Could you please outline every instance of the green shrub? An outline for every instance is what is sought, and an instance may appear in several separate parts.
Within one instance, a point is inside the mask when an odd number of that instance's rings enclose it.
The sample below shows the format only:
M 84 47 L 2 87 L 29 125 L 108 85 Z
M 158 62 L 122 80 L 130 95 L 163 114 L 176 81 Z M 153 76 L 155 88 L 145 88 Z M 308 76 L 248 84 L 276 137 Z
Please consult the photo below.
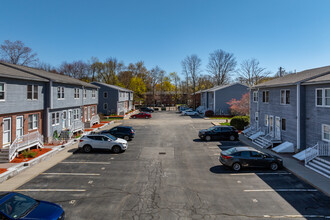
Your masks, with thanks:
M 162 107 L 161 109 L 162 111 L 166 111 L 166 107 Z
M 36 157 L 37 153 L 38 152 L 34 152 L 30 150 L 26 150 L 22 152 L 22 156 L 25 158 L 32 158 Z
M 214 114 L 215 113 L 211 110 L 207 110 L 205 113 L 205 117 L 212 117 Z
M 231 119 L 230 125 L 235 127 L 235 128 L 239 130 L 243 130 L 245 126 L 249 125 L 249 116 L 236 116 Z

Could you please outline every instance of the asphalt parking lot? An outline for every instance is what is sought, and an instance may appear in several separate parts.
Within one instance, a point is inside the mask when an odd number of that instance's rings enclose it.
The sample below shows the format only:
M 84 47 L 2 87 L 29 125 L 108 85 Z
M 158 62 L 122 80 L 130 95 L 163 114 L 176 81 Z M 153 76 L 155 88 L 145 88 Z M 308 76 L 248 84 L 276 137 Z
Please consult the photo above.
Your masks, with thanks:
M 38 199 L 57 203 L 62 205 L 66 213 L 66 219 L 261 219 L 265 218 L 282 219 L 321 219 L 330 218 L 330 198 L 283 169 L 275 172 L 266 169 L 245 169 L 238 173 L 224 167 L 219 163 L 218 158 L 220 151 L 235 146 L 245 146 L 239 141 L 217 141 L 205 142 L 198 139 L 198 131 L 212 126 L 210 121 L 197 117 L 181 116 L 174 112 L 158 112 L 152 114 L 153 118 L 149 119 L 124 120 L 122 124 L 133 126 L 136 131 L 136 137 L 129 142 L 127 151 L 117 155 L 106 151 L 96 151 L 87 154 L 73 149 L 70 157 L 23 185 L 17 190 Z

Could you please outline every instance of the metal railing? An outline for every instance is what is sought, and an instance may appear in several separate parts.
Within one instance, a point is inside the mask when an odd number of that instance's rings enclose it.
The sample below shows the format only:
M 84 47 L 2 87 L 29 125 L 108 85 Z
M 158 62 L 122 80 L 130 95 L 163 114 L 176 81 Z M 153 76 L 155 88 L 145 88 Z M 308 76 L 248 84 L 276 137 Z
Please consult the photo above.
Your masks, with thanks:
M 94 115 L 93 115 L 91 119 L 91 127 L 93 124 L 100 123 L 100 118 L 98 114 Z
M 330 156 L 330 143 L 318 142 L 315 146 L 308 148 L 305 151 L 305 165 L 307 165 L 309 161 L 310 161 L 319 156 Z
M 80 120 L 75 120 L 77 121 L 73 121 L 71 125 L 70 127 L 69 125 L 69 129 L 71 132 L 75 132 L 81 130 L 83 131 L 84 129 L 84 123 Z
M 33 132 L 16 138 L 14 142 L 9 146 L 9 161 L 11 161 L 18 153 L 18 152 L 23 150 L 35 144 L 41 143 L 40 144 L 40 146 L 43 147 L 43 143 L 44 139 L 43 135 L 42 135 L 37 131 Z

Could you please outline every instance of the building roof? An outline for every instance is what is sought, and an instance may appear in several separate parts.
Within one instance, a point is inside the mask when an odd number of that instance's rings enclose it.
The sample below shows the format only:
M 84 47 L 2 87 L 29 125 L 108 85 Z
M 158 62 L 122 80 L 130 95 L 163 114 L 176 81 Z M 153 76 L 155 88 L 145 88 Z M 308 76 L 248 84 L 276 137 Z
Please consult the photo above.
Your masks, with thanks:
M 121 91 L 128 92 L 133 92 L 133 91 L 119 86 L 107 84 L 108 83 L 96 82 L 92 82 L 92 84 L 107 86 L 107 87 Z
M 330 74 L 326 74 L 328 75 L 324 75 L 310 80 L 308 80 L 301 84 L 304 84 L 302 85 L 315 84 L 323 84 L 325 83 L 330 84 Z
M 2 63 L 0 63 L 0 77 L 2 77 L 18 79 L 30 80 L 35 81 L 47 82 L 49 81 L 45 79 L 19 70 L 14 68 L 9 67 L 5 65 Z
M 209 89 L 198 91 L 201 92 L 212 92 L 220 90 L 225 88 L 230 87 L 237 84 L 244 86 L 247 88 L 249 87 L 245 85 L 240 83 L 234 83 L 232 84 L 217 86 L 214 87 Z
M 283 86 L 292 85 L 296 84 L 300 82 L 304 82 L 309 81 L 327 74 L 330 74 L 330 66 L 327 66 L 323 67 L 311 69 L 310 69 L 299 72 L 295 74 L 291 74 L 262 83 L 255 86 L 253 87 L 255 88 L 266 87 L 270 87 Z
M 11 64 L 7 63 L 2 63 L 2 64 L 13 68 L 17 70 L 20 70 L 35 76 L 50 80 L 54 82 L 63 83 L 65 84 L 78 85 L 91 88 L 98 88 L 98 87 L 89 83 L 73 78 L 69 76 L 53 73 L 38 69 L 24 66 Z

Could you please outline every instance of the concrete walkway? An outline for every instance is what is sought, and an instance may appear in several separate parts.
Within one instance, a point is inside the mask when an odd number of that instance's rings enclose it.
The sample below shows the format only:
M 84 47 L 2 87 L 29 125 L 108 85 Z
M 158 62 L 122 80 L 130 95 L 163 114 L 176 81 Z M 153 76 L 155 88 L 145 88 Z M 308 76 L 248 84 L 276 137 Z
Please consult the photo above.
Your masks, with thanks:
M 240 134 L 239 138 L 241 142 L 249 146 L 251 146 L 258 150 L 274 155 L 275 155 L 283 159 L 283 161 L 284 167 L 299 178 L 313 186 L 324 193 L 328 196 L 330 196 L 330 179 L 326 178 L 325 176 L 321 175 L 314 171 L 304 166 L 303 162 L 301 162 L 295 159 L 290 155 L 280 154 L 278 154 L 270 150 L 261 148 L 258 146 L 252 143 L 252 141 L 248 139 L 248 138 L 241 134 Z

